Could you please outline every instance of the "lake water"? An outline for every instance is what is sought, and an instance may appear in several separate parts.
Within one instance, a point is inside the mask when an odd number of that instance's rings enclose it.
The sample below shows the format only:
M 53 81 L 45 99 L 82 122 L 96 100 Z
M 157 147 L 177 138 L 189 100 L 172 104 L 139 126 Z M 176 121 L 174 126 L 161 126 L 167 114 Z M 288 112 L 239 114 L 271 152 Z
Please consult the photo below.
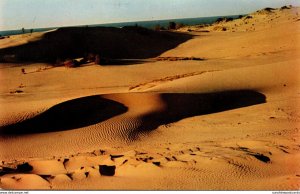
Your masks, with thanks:
M 162 27 L 167 28 L 170 22 L 180 23 L 186 25 L 210 24 L 214 23 L 217 19 L 222 17 L 235 19 L 239 17 L 239 15 L 230 15 L 228 16 L 221 16 L 207 17 L 191 18 L 177 19 L 159 20 L 147 21 L 127 22 L 118 23 L 98 24 L 89 25 L 73 26 L 69 26 L 72 27 L 81 27 L 85 26 L 92 27 L 115 27 L 134 26 L 136 25 L 141 26 L 147 28 L 154 29 L 155 26 L 159 25 Z M 21 29 L 17 30 L 0 31 L 0 35 L 5 36 L 21 34 L 23 33 Z M 33 32 L 41 32 L 55 29 L 61 27 L 51 27 L 49 28 L 37 28 L 33 29 Z M 30 29 L 25 29 L 25 33 L 30 33 Z

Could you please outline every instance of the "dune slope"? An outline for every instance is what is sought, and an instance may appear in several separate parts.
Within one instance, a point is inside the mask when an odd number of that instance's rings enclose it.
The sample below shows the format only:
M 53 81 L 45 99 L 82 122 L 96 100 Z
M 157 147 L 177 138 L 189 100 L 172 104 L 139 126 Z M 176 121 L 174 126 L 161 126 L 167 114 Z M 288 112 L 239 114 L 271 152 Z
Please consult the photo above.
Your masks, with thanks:
M 62 60 L 69 58 L 85 57 L 89 54 L 98 54 L 102 57 L 116 59 L 124 58 L 127 59 L 141 59 L 155 57 L 168 50 L 174 48 L 178 45 L 192 38 L 192 35 L 180 33 L 155 31 L 139 27 L 110 28 L 110 27 L 71 27 L 67 28 L 63 28 L 37 35 L 34 34 L 32 38 L 29 35 L 29 39 L 26 44 L 17 44 L 12 46 L 14 42 L 21 42 L 17 41 L 12 42 L 10 47 L 0 49 L 0 61 L 5 62 L 27 61 L 34 62 L 54 62 L 59 59 Z M 18 36 L 22 39 L 22 34 Z M 5 39 L 3 41 L 9 41 L 9 39 Z
M 300 164 L 299 125 L 300 119 L 299 40 L 300 34 L 298 8 L 291 8 L 259 11 L 237 20 L 218 23 L 208 27 L 191 26 L 179 29 L 186 32 L 191 39 L 178 39 L 155 54 L 161 54 L 159 60 L 154 59 L 150 61 L 120 66 L 102 66 L 90 64 L 79 68 L 52 67 L 47 63 L 0 64 L 0 160 L 0 187 L 6 189 L 99 189 L 122 190 L 126 189 L 141 190 L 298 190 L 300 186 Z M 25 43 L 24 37 L 18 36 L 11 42 L 4 42 L 1 52 L 7 51 L 17 44 Z M 135 53 L 141 57 L 152 57 L 153 53 L 143 55 L 144 51 Z M 27 44 L 13 49 L 27 48 Z M 91 40 L 96 37 L 89 33 Z M 73 29 L 63 29 L 60 33 Z M 120 45 L 116 50 L 124 48 Z M 172 42 L 174 37 L 167 40 Z

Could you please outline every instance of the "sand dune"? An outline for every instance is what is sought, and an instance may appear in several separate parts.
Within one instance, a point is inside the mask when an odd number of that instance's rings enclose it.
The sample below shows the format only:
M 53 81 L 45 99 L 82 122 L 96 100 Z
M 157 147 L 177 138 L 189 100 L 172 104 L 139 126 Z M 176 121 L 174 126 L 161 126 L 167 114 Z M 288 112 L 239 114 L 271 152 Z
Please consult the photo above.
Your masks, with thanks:
M 126 107 L 119 103 L 112 101 L 96 96 L 87 97 L 73 100 L 56 105 L 52 107 L 46 111 L 30 119 L 18 122 L 14 125 L 6 126 L 1 129 L 1 134 L 7 134 L 16 135 L 20 134 L 41 133 L 46 132 L 61 131 L 88 126 L 99 123 L 112 117 L 123 113 L 127 111 Z
M 70 27 L 68 28 L 63 28 L 41 34 L 30 36 L 26 42 L 28 44 L 18 44 L 14 43 L 8 47 L 0 49 L 0 61 L 5 62 L 27 61 L 34 62 L 54 62 L 59 59 L 64 60 L 68 58 L 72 58 L 85 57 L 89 54 L 98 54 L 102 57 L 116 59 L 124 58 L 127 59 L 141 59 L 159 56 L 162 53 L 177 46 L 193 37 L 187 34 L 155 31 L 139 27 L 109 28 L 111 27 L 95 27 L 91 28 L 87 27 Z
M 106 51 L 109 57 L 138 57 L 137 59 L 160 56 L 151 60 L 129 61 L 122 65 L 110 65 L 102 66 L 91 64 L 77 68 L 53 67 L 48 63 L 40 63 L 0 64 L 0 160 L 0 187 L 4 189 L 87 189 L 180 190 L 298 190 L 300 186 L 300 170 L 299 124 L 300 120 L 299 85 L 299 24 L 297 23 L 299 8 L 287 8 L 287 9 L 263 10 L 237 20 L 220 22 L 208 27 L 191 26 L 180 29 L 189 35 L 166 33 L 143 32 L 130 29 L 88 29 L 86 43 L 80 34 L 80 29 L 61 29 L 53 32 L 31 35 L 34 37 L 14 36 L 0 40 L 0 58 L 15 51 L 20 59 L 36 61 L 48 54 L 43 48 L 37 58 L 32 58 L 24 48 L 39 49 L 47 44 L 51 48 L 57 46 L 50 40 L 63 38 L 66 34 L 71 34 L 70 39 L 78 37 L 79 44 L 94 46 L 102 41 L 91 43 L 96 37 L 96 32 L 107 34 L 113 33 L 116 37 L 117 52 L 111 53 L 112 46 Z M 75 48 L 69 53 L 62 53 L 59 49 L 55 55 L 77 57 L 83 53 Z M 136 37 L 143 38 L 143 44 L 135 45 Z M 128 37 L 130 42 L 120 42 L 120 38 Z M 153 43 L 146 48 L 145 44 L 152 39 Z M 123 52 L 125 46 L 129 49 L 128 53 Z M 67 39 L 63 44 L 70 46 Z M 227 31 L 217 31 L 224 27 Z M 26 44 L 31 38 L 36 40 Z M 111 44 L 108 40 L 104 45 Z M 29 73 L 22 73 L 22 69 Z
M 72 147 L 76 149 L 78 142 L 84 143 L 82 137 L 86 137 L 84 141 L 88 141 L 88 150 L 100 147 L 102 143 L 118 141 L 126 143 L 134 141 L 138 139 L 142 136 L 149 133 L 160 126 L 166 125 L 186 118 L 249 106 L 266 102 L 264 94 L 249 90 L 242 90 L 238 91 L 230 91 L 202 94 L 156 94 L 140 93 L 114 94 L 81 98 L 65 102 L 54 106 L 30 119 L 6 126 L 0 127 L 3 141 L 7 140 L 6 137 L 14 136 L 14 138 L 8 140 L 13 142 L 5 147 L 15 151 L 5 152 L 1 153 L 2 157 L 22 158 L 22 155 L 28 155 L 32 152 L 27 145 L 19 145 L 28 141 L 28 134 L 37 134 L 31 137 L 32 142 L 29 146 L 34 146 L 36 153 L 35 157 L 39 157 L 44 156 L 44 152 L 55 155 L 62 155 Z M 49 132 L 55 133 L 56 139 L 49 139 Z M 60 151 L 56 150 L 52 150 L 52 146 L 61 147 Z M 146 102 L 147 106 L 140 106 Z M 68 136 L 68 141 L 63 139 Z
M 276 62 L 271 64 L 267 64 L 262 66 L 247 67 L 225 70 L 227 71 L 213 71 L 208 73 L 186 77 L 179 79 L 174 80 L 171 82 L 166 82 L 158 84 L 154 82 L 151 83 L 151 87 L 140 86 L 134 89 L 138 90 L 139 88 L 143 91 L 148 91 L 161 92 L 168 91 L 177 92 L 181 91 L 190 92 L 194 92 L 215 91 L 227 89 L 233 89 L 240 90 L 238 89 L 248 88 L 254 90 L 267 92 L 268 88 L 272 87 L 272 90 L 280 90 L 288 85 L 290 87 L 297 87 L 299 82 L 299 78 L 293 74 L 296 72 L 291 72 L 291 68 L 297 72 L 300 71 L 298 65 L 300 61 L 291 59 L 289 64 L 282 62 Z M 198 83 L 201 82 L 201 85 L 193 83 Z M 272 71 L 268 70 L 272 67 Z M 222 81 L 226 78 L 226 82 Z M 227 76 L 230 75 L 230 78 Z

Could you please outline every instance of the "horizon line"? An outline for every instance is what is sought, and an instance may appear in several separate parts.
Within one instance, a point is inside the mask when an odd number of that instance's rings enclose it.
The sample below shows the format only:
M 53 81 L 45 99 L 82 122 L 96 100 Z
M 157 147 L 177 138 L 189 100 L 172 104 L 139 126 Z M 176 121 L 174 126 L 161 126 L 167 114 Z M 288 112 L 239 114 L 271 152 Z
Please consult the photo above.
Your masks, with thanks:
M 172 20 L 189 19 L 204 18 L 221 17 L 231 16 L 246 15 L 251 14 L 249 13 L 239 13 L 241 14 L 229 15 L 221 15 L 197 17 L 193 17 L 175 18 L 164 19 L 154 20 L 147 20 L 129 21 L 111 22 L 106 23 L 102 23 L 84 24 L 70 25 L 56 26 L 42 27 L 28 28 L 24 28 L 25 30 L 36 29 L 53 29 L 57 28 L 74 27 L 82 27 L 87 26 L 91 27 L 94 25 L 101 25 L 118 24 L 127 23 L 144 22 L 153 22 L 158 21 L 156 22 L 163 21 Z M 17 29 L 13 29 L 1 30 L 0 28 L 0 32 L 9 31 L 17 31 L 23 29 L 21 28 Z

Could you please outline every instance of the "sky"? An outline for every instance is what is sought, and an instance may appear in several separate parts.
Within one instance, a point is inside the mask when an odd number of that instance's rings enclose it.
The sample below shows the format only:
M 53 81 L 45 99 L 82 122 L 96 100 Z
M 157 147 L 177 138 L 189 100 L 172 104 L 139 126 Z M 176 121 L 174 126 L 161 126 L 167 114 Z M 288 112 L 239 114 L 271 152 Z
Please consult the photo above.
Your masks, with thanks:
M 80 25 L 110 23 L 119 22 L 138 21 L 183 18 L 217 16 L 246 14 L 267 7 L 280 7 L 284 5 L 289 5 L 300 6 L 300 0 L 0 0 L 0 30 L 9 30 L 25 28 L 29 29 L 33 28 L 52 27 Z

